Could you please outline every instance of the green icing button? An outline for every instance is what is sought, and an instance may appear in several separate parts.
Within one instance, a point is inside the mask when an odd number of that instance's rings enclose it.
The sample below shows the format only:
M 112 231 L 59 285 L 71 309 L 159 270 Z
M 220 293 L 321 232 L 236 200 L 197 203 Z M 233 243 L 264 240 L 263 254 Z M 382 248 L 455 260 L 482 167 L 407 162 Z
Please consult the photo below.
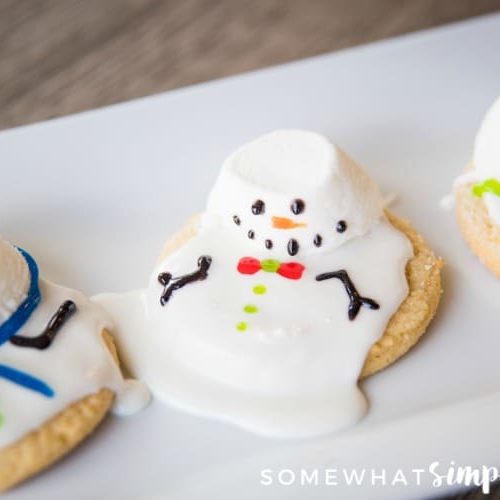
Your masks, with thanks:
M 253 287 L 253 293 L 257 295 L 262 295 L 266 293 L 267 291 L 267 290 L 266 286 L 262 284 L 259 284 Z
M 245 313 L 253 314 L 257 312 L 258 312 L 258 307 L 252 304 L 247 304 L 249 305 L 245 305 L 243 309 Z
M 261 267 L 263 271 L 268 272 L 275 272 L 279 269 L 280 265 L 280 262 L 276 260 L 272 259 L 266 259 L 261 261 Z
M 482 182 L 475 184 L 472 189 L 473 194 L 478 197 L 482 197 L 484 193 L 488 192 L 500 197 L 500 182 L 494 178 L 490 178 Z
M 246 322 L 241 322 L 236 325 L 236 329 L 241 332 L 246 331 L 248 326 Z

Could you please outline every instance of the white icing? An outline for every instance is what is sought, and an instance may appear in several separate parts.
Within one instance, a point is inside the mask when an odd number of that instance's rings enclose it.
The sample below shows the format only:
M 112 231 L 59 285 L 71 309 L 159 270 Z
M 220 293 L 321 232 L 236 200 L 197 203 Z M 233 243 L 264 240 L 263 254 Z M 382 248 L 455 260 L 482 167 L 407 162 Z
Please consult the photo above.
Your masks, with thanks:
M 40 379 L 51 387 L 55 392 L 54 397 L 50 398 L 15 384 L 8 380 L 0 377 L 0 412 L 3 422 L 0 426 L 0 449 L 16 441 L 77 401 L 104 388 L 110 388 L 117 396 L 116 406 L 120 414 L 128 414 L 145 406 L 149 400 L 148 391 L 133 383 L 124 380 L 102 337 L 104 327 L 112 331 L 112 326 L 104 310 L 98 305 L 92 302 L 79 292 L 61 287 L 44 280 L 40 280 L 42 300 L 27 322 L 16 334 L 24 336 L 36 336 L 42 332 L 50 319 L 64 301 L 71 300 L 77 305 L 77 311 L 63 326 L 51 346 L 43 350 L 16 346 L 8 342 L 0 346 L 0 363 Z M 120 401 L 123 394 L 125 401 Z
M 120 391 L 119 396 L 115 401 L 112 411 L 115 415 L 122 416 L 129 416 L 134 414 L 141 410 L 150 403 L 151 397 L 151 393 L 143 383 L 137 380 L 129 379 L 124 381 Z
M 445 196 L 440 200 L 440 208 L 444 210 L 449 212 L 450 211 L 454 208 L 455 202 L 454 196 L 453 194 L 449 194 Z
M 494 194 L 490 193 L 486 193 L 482 196 L 490 217 L 496 225 L 500 225 L 500 197 Z
M 306 266 L 302 280 L 292 281 L 273 273 L 260 272 L 252 276 L 240 274 L 235 270 L 239 257 L 247 255 L 248 245 L 227 228 L 205 223 L 198 235 L 154 270 L 148 290 L 124 295 L 101 295 L 97 299 L 112 315 L 117 325 L 119 349 L 131 373 L 147 383 L 156 397 L 199 414 L 225 419 L 258 433 L 281 437 L 309 436 L 331 431 L 352 424 L 366 412 L 366 401 L 356 383 L 369 348 L 383 333 L 388 321 L 408 292 L 404 267 L 412 252 L 408 240 L 383 219 L 366 236 L 351 241 L 335 251 L 299 260 Z M 213 261 L 207 280 L 191 284 L 175 293 L 164 308 L 159 302 L 162 289 L 157 280 L 158 273 L 166 269 L 176 275 L 192 271 L 200 254 L 212 255 Z M 381 307 L 377 312 L 363 307 L 354 322 L 347 319 L 348 298 L 339 280 L 317 282 L 314 278 L 318 273 L 347 268 L 360 293 L 378 301 Z M 266 295 L 254 295 L 252 286 L 263 283 L 267 288 Z M 250 303 L 260 308 L 257 314 L 245 314 L 243 306 Z M 249 326 L 245 332 L 236 331 L 236 323 L 245 320 Z M 267 251 L 252 255 L 261 259 L 271 257 Z
M 274 256 L 287 257 L 287 243 L 292 237 L 299 242 L 302 254 L 332 250 L 352 238 L 365 234 L 383 214 L 384 200 L 377 186 L 355 162 L 326 138 L 316 133 L 298 130 L 280 130 L 264 136 L 238 149 L 224 162 L 216 183 L 208 199 L 207 212 L 220 215 L 222 223 L 244 236 L 252 229 L 256 236 L 248 245 L 249 250 L 262 248 L 266 239 L 273 240 Z M 272 225 L 272 217 L 286 218 L 307 226 L 277 230 Z M 294 199 L 302 199 L 305 203 L 305 211 L 298 215 L 291 213 L 290 206 Z M 252 203 L 259 199 L 265 201 L 265 212 L 255 217 L 250 210 Z M 349 230 L 342 234 L 335 232 L 335 224 L 341 220 L 347 221 Z M 313 243 L 316 234 L 323 235 L 323 244 L 320 250 Z M 242 225 L 236 226 L 233 221 L 234 214 L 240 218 Z
M 473 158 L 474 167 L 479 178 L 482 179 L 493 178 L 500 179 L 500 97 L 498 97 L 486 114 L 481 125 L 475 140 Z
M 479 180 L 484 180 L 493 178 L 500 182 L 500 98 L 497 98 L 493 105 L 487 113 L 482 123 L 476 138 L 473 159 L 475 171 Z M 500 197 L 492 193 L 484 193 L 483 199 L 491 218 L 496 224 L 500 225 Z
M 28 268 L 23 257 L 15 247 L 0 237 L 0 324 L 7 320 L 11 315 L 26 298 L 30 283 L 30 276 Z
M 365 415 L 367 404 L 357 382 L 369 349 L 382 335 L 388 322 L 409 292 L 404 270 L 413 248 L 407 238 L 390 224 L 382 214 L 383 201 L 376 187 L 344 153 L 316 134 L 296 131 L 280 131 L 243 147 L 226 161 L 194 237 L 160 263 L 153 272 L 147 289 L 122 295 L 107 294 L 95 298 L 109 311 L 118 327 L 118 344 L 122 359 L 132 374 L 145 381 L 157 398 L 198 414 L 227 420 L 255 432 L 276 437 L 306 437 L 332 431 L 352 424 Z M 303 263 L 305 270 L 301 279 L 291 280 L 277 274 L 261 271 L 253 275 L 240 274 L 237 270 L 238 261 L 245 256 Z M 211 256 L 212 263 L 206 280 L 194 282 L 175 292 L 165 306 L 159 305 L 163 288 L 158 281 L 158 274 L 167 271 L 175 277 L 193 272 L 201 255 Z M 379 311 L 362 307 L 354 322 L 348 319 L 348 295 L 338 279 L 317 282 L 317 274 L 346 269 L 361 296 L 371 297 L 381 305 Z M 307 221 L 308 227 L 289 230 L 272 228 L 272 215 Z M 302 198 L 306 207 L 304 213 L 294 217 L 289 208 L 293 198 Z M 291 236 L 299 242 L 300 252 L 292 258 L 286 253 L 286 243 Z M 254 216 L 249 208 L 256 198 L 265 202 L 266 213 Z M 348 230 L 340 235 L 334 230 L 339 219 L 346 221 Z M 268 289 L 264 295 L 253 294 L 253 286 L 260 284 Z M 314 234 L 321 234 L 324 244 L 317 248 L 312 244 Z M 243 307 L 250 303 L 259 309 L 255 314 L 245 313 Z M 264 248 L 264 239 L 271 239 L 275 245 L 271 250 Z M 246 235 L 249 228 L 256 230 L 256 238 L 250 241 Z M 244 332 L 235 326 L 244 320 L 249 326 Z M 241 225 L 234 225 L 232 215 L 240 216 Z
M 457 178 L 454 183 L 454 187 L 470 184 L 472 189 L 472 184 L 490 179 L 495 179 L 500 183 L 500 96 L 494 103 L 487 113 L 480 127 L 475 140 L 473 156 L 473 170 Z M 492 193 L 486 192 L 482 197 L 490 217 L 495 224 L 500 225 L 500 197 Z

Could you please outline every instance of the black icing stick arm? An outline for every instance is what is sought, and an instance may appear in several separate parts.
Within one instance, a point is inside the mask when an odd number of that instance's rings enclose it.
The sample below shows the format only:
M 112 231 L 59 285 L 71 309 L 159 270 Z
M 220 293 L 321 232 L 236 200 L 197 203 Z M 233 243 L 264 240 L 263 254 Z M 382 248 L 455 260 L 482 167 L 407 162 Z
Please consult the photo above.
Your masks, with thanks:
M 348 274 L 346 270 L 340 270 L 338 271 L 323 273 L 316 276 L 316 281 L 322 281 L 333 278 L 339 279 L 344 286 L 350 301 L 348 308 L 348 315 L 350 321 L 354 320 L 357 316 L 361 307 L 364 306 L 374 310 L 380 309 L 380 305 L 372 299 L 360 295 Z
M 169 301 L 174 291 L 182 288 L 188 284 L 193 282 L 205 280 L 208 276 L 208 271 L 210 268 L 212 261 L 212 257 L 204 255 L 199 258 L 197 263 L 198 269 L 192 273 L 177 277 L 173 277 L 171 273 L 165 272 L 161 273 L 158 277 L 159 282 L 164 288 L 160 298 L 160 304 L 163 306 Z
M 10 338 L 10 342 L 16 346 L 34 348 L 41 350 L 48 349 L 63 326 L 67 321 L 77 310 L 76 304 L 70 300 L 66 300 L 59 308 L 56 313 L 52 316 L 44 330 L 40 335 L 33 337 L 20 336 L 16 335 Z

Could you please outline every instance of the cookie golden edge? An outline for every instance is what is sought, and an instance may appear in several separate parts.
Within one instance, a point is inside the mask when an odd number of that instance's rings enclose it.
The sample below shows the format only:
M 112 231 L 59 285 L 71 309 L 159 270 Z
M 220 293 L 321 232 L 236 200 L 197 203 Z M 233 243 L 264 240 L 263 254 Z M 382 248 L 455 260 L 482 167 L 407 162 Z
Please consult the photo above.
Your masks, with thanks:
M 360 376 L 361 380 L 389 366 L 409 351 L 419 340 L 425 332 L 436 313 L 442 295 L 441 276 L 441 270 L 444 264 L 442 259 L 437 258 L 422 236 L 417 233 L 408 221 L 402 219 L 387 210 L 386 215 L 390 223 L 397 229 L 406 235 L 412 245 L 414 254 L 406 266 L 406 276 L 409 289 L 409 293 L 389 321 L 383 336 L 373 345 L 369 352 Z
M 437 258 L 425 241 L 413 228 L 409 222 L 386 210 L 386 215 L 389 221 L 395 228 L 404 233 L 412 244 L 414 255 L 408 262 L 406 268 L 406 275 L 409 288 L 409 293 L 396 312 L 391 318 L 382 337 L 374 344 L 370 350 L 360 375 L 361 380 L 379 371 L 393 363 L 411 349 L 418 341 L 425 332 L 429 324 L 435 315 L 442 295 L 441 278 L 442 259 Z M 199 222 L 199 214 L 189 218 L 187 225 L 169 239 L 166 243 L 160 255 L 160 261 L 178 249 L 188 240 L 196 235 Z
M 96 393 L 85 397 L 69 406 L 46 422 L 42 426 L 26 435 L 16 442 L 0 451 L 0 493 L 5 491 L 48 468 L 71 451 L 95 430 L 110 410 L 114 401 L 114 393 L 110 389 L 104 388 Z M 110 333 L 104 329 L 102 333 L 105 344 L 118 365 L 118 357 L 114 342 Z
M 455 189 L 455 213 L 457 221 L 463 236 L 466 242 L 472 251 L 487 268 L 498 278 L 500 278 L 500 227 L 492 221 L 488 213 L 487 208 L 482 198 L 475 196 L 472 192 L 472 183 L 458 185 Z M 471 170 L 471 165 L 467 167 L 466 171 Z

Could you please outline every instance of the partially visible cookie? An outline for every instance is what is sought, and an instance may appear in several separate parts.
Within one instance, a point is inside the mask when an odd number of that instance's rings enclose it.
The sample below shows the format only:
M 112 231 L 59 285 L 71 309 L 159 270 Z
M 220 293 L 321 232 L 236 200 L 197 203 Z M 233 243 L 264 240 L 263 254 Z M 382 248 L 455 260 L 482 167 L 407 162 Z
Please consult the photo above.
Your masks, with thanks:
M 483 198 L 474 195 L 472 183 L 459 183 L 455 189 L 455 210 L 457 219 L 461 230 L 466 241 L 471 249 L 478 257 L 483 264 L 487 267 L 500 279 L 500 225 L 494 223 L 489 214 Z M 466 170 L 470 172 L 470 168 Z
M 37 429 L 7 448 L 0 451 L 0 492 L 10 488 L 45 469 L 68 453 L 95 429 L 111 408 L 114 397 L 113 392 L 108 389 L 103 389 L 97 393 L 89 396 L 72 405 Z
M 98 392 L 88 396 L 76 402 L 49 420 L 40 427 L 6 448 L 0 450 L 0 492 L 4 491 L 47 468 L 72 450 L 94 430 L 113 406 L 114 394 L 110 389 L 103 388 Z M 103 329 L 103 337 L 114 359 L 118 363 L 116 349 L 111 334 Z
M 108 319 L 101 308 L 79 292 L 58 286 L 40 278 L 36 261 L 26 252 L 0 238 L 0 491 L 4 491 L 46 468 L 70 451 L 91 433 L 112 407 L 115 395 L 132 394 L 125 402 L 120 398 L 121 407 L 126 413 L 130 406 L 142 404 L 140 398 L 134 398 L 136 384 L 124 382 L 118 363 L 118 359 L 112 338 L 108 330 Z
M 486 267 L 490 269 L 495 276 L 500 278 L 500 115 L 500 98 L 498 98 L 487 112 L 480 127 L 475 140 L 472 160 L 466 169 L 465 173 L 454 182 L 455 208 L 456 216 L 461 230 L 468 245 Z

